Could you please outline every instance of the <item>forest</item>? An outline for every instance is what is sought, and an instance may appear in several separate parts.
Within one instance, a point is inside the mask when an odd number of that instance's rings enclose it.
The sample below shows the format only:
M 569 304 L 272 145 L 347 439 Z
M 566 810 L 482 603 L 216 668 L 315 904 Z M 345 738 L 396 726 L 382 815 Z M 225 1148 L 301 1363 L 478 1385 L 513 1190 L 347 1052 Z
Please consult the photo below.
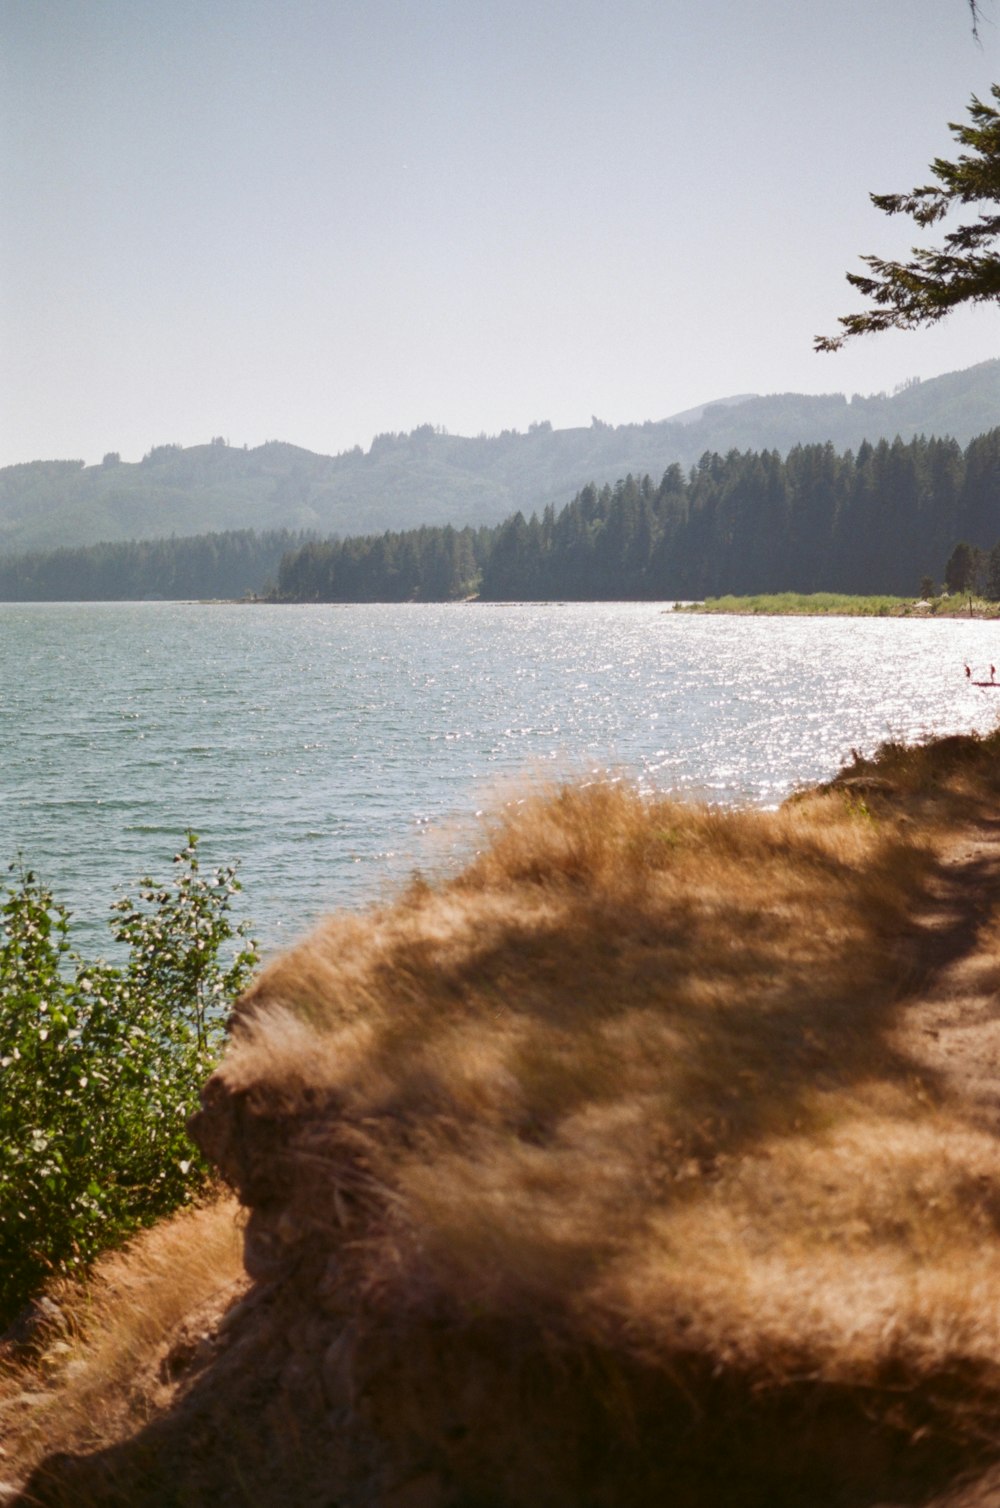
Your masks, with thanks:
M 830 440 L 839 451 L 898 435 L 907 441 L 921 434 L 952 435 L 963 445 L 995 424 L 1000 413 L 1000 359 L 930 379 L 905 381 L 892 394 L 777 394 L 719 399 L 668 419 L 613 425 L 593 416 L 588 425 L 556 430 L 545 418 L 495 435 L 460 436 L 430 424 L 374 436 L 367 451 L 358 446 L 331 457 L 274 439 L 252 448 L 230 444 L 222 434 L 201 445 L 157 444 L 135 463 L 110 450 L 97 465 L 77 460 L 37 460 L 0 469 L 0 553 L 10 554 L 121 541 L 239 530 L 305 530 L 325 537 L 408 530 L 424 525 L 495 526 L 521 509 L 527 517 L 552 503 L 558 509 L 587 483 L 610 484 L 628 475 L 659 477 L 675 461 L 688 469 L 706 452 L 774 449 L 785 455 L 795 446 Z
M 84 600 L 266 597 L 273 602 L 377 602 L 554 599 L 684 599 L 777 592 L 915 595 L 927 579 L 959 587 L 974 584 L 1000 600 L 1000 559 L 987 554 L 1000 538 L 1000 428 L 961 446 L 953 438 L 866 442 L 840 455 L 831 443 L 794 446 L 784 458 L 775 450 L 707 452 L 689 470 L 672 463 L 659 480 L 630 474 L 613 485 L 588 484 L 563 508 L 550 505 L 527 518 L 520 510 L 496 526 L 429 525 L 407 530 L 320 539 L 302 532 L 238 530 L 196 536 L 110 543 L 0 558 L 0 600 Z M 963 581 L 947 570 L 959 542 L 969 550 Z
M 707 453 L 686 473 L 674 463 L 658 482 L 629 475 L 612 487 L 588 485 L 560 510 L 551 506 L 527 519 L 519 512 L 494 529 L 432 528 L 341 540 L 311 541 L 285 555 L 279 567 L 275 598 L 288 601 L 446 600 L 476 594 L 485 600 L 550 599 L 693 599 L 712 595 L 787 591 L 914 594 L 926 576 L 939 580 L 958 540 L 985 551 L 1000 538 L 1000 428 L 961 446 L 952 438 L 863 442 L 856 452 L 836 453 L 831 443 L 794 447 L 784 460 L 776 451 Z
M 284 530 L 258 532 L 248 529 L 186 537 L 112 542 L 0 558 L 0 601 L 62 601 L 212 598 L 240 598 L 254 595 L 274 582 L 282 556 L 305 545 L 306 534 Z

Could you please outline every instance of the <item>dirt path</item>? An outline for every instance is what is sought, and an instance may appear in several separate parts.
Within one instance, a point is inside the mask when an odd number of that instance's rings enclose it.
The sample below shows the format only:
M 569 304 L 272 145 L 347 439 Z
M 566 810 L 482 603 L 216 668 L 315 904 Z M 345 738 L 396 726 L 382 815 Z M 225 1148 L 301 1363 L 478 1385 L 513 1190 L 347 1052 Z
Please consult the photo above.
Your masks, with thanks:
M 914 946 L 915 993 L 901 1016 L 894 1044 L 929 1074 L 949 1099 L 959 1099 L 977 1124 L 1000 1135 L 1000 824 L 999 820 L 963 833 L 944 853 L 927 908 L 915 919 L 919 927 Z
M 1000 823 L 982 823 L 960 835 L 944 851 L 927 906 L 918 916 L 913 959 L 915 986 L 894 1034 L 894 1044 L 976 1125 L 1000 1138 Z M 1000 1508 L 1000 1468 L 994 1467 L 934 1499 L 926 1508 Z

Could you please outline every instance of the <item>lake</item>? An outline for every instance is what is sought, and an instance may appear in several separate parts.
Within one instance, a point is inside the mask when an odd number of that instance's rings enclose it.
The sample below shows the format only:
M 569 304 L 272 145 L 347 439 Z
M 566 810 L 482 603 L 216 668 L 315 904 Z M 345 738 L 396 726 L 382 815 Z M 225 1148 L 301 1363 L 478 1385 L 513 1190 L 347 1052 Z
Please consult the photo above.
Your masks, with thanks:
M 326 910 L 384 899 L 417 866 L 434 873 L 460 862 L 477 844 L 476 817 L 532 780 L 613 772 L 657 789 L 715 802 L 777 804 L 795 787 L 831 777 L 853 748 L 870 753 L 881 741 L 993 727 L 1000 698 L 967 685 L 962 662 L 981 670 L 1000 657 L 1000 624 L 958 620 L 708 618 L 671 614 L 662 604 L 269 606 L 145 603 L 137 604 L 0 604 L 0 797 L 6 857 L 22 856 L 71 908 L 85 951 L 109 950 L 104 918 L 117 889 L 147 872 L 165 876 L 188 827 L 200 833 L 205 862 L 240 861 L 245 906 L 268 950 L 296 936 Z

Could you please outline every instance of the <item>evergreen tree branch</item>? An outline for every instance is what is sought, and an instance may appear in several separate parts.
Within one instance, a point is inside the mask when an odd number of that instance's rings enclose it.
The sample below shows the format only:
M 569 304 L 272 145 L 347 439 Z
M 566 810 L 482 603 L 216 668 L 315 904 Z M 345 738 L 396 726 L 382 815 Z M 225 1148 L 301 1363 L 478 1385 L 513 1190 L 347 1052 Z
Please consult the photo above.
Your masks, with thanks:
M 930 166 L 937 183 L 920 186 L 904 194 L 872 194 L 872 202 L 887 215 L 906 214 L 923 228 L 940 221 L 955 205 L 986 205 L 978 217 L 947 232 L 939 248 L 912 248 L 910 261 L 891 261 L 870 254 L 861 258 L 873 275 L 847 273 L 847 280 L 876 307 L 839 318 L 840 334 L 816 338 L 814 344 L 817 351 L 835 351 L 853 336 L 890 329 L 913 329 L 936 322 L 961 303 L 1000 302 L 1000 108 L 1000 85 L 990 86 L 995 104 L 985 103 L 973 95 L 969 109 L 972 124 L 950 123 L 949 128 L 961 145 L 969 149 L 953 162 L 937 157 Z

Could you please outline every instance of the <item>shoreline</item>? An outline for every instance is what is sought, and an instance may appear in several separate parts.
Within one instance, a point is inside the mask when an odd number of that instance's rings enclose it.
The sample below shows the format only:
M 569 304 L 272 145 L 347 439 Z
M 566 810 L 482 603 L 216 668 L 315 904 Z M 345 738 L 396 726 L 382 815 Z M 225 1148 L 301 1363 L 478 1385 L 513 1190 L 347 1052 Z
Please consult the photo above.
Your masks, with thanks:
M 859 595 L 828 593 L 789 593 L 730 595 L 684 604 L 675 604 L 672 611 L 695 616 L 849 617 L 914 618 L 922 621 L 966 619 L 990 621 L 1000 618 L 1000 604 L 977 598 L 942 596 L 931 599 L 893 597 L 886 595 Z

